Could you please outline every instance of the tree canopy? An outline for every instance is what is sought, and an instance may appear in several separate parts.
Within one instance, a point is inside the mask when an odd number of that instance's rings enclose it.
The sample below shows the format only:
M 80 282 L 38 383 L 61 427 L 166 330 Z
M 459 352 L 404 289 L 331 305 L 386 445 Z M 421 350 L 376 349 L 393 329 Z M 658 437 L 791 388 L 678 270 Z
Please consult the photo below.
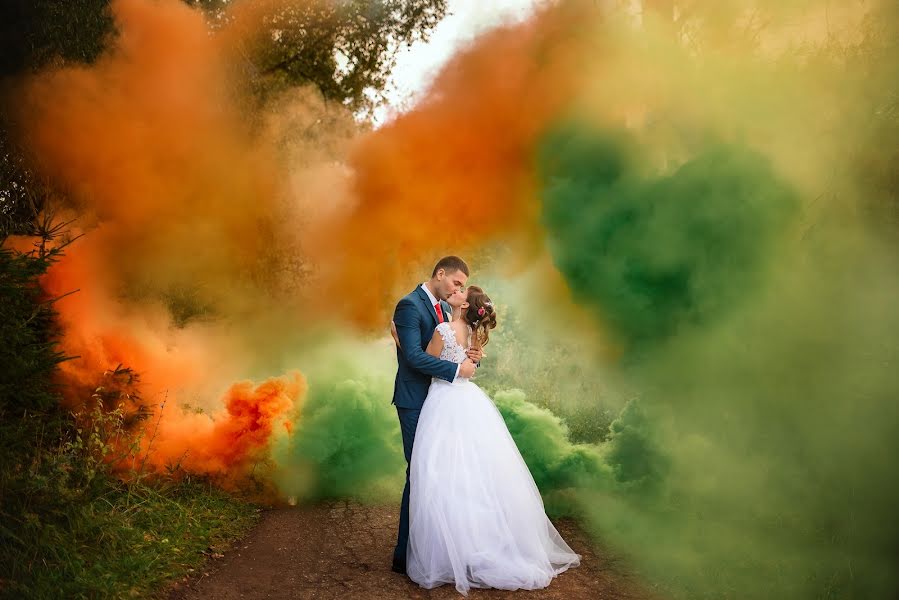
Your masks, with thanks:
M 430 30 L 446 15 L 446 0 L 278 0 L 265 4 L 261 24 L 251 39 L 241 39 L 240 55 L 250 88 L 262 102 L 272 94 L 293 86 L 314 84 L 325 98 L 362 113 L 377 104 L 387 84 L 398 51 L 413 41 L 426 38 Z M 53 64 L 92 63 L 115 38 L 116 31 L 109 0 L 8 0 L 0 5 L 0 203 L 0 239 L 11 233 L 27 233 L 31 217 L 42 207 L 49 189 L 27 166 L 26 153 L 18 146 L 8 92 L 19 77 Z M 181 0 L 205 12 L 212 32 L 223 29 L 234 17 L 232 0 Z

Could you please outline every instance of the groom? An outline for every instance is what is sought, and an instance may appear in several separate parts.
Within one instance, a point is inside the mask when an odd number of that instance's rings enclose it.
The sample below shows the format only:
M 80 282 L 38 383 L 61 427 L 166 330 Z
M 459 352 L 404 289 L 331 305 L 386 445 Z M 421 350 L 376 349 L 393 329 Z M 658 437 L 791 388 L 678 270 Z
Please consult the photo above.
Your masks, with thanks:
M 398 366 L 392 403 L 396 405 L 401 428 L 405 458 L 407 462 L 406 481 L 402 497 L 398 537 L 393 559 L 393 571 L 406 574 L 406 555 L 409 532 L 409 500 L 410 494 L 409 467 L 417 424 L 433 376 L 451 382 L 456 377 L 469 378 L 474 374 L 477 362 L 482 358 L 482 350 L 467 350 L 468 359 L 460 364 L 435 358 L 425 352 L 437 325 L 449 319 L 451 308 L 445 301 L 455 292 L 463 288 L 469 275 L 468 266 L 460 257 L 448 256 L 441 259 L 434 267 L 431 278 L 399 301 L 396 307 L 393 320 L 396 329 Z

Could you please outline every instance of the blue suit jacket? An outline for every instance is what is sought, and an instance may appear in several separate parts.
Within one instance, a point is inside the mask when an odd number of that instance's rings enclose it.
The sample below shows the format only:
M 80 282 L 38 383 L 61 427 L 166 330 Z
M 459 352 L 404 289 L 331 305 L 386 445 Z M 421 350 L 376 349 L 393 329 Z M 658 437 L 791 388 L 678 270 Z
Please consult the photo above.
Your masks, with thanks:
M 419 285 L 415 290 L 400 300 L 396 307 L 393 318 L 401 345 L 397 350 L 398 366 L 392 403 L 401 408 L 421 409 L 426 399 L 432 376 L 452 382 L 459 366 L 455 363 L 439 359 L 425 353 L 437 324 L 437 317 L 428 297 L 424 290 Z M 445 316 L 450 315 L 451 309 L 446 302 L 440 301 Z

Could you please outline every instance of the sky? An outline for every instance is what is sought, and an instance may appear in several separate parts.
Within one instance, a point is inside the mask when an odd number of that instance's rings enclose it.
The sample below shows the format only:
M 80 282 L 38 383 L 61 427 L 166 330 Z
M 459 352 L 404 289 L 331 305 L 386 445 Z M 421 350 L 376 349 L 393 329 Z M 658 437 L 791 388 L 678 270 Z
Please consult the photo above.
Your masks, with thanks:
M 393 114 L 408 109 L 423 92 L 439 70 L 456 51 L 469 43 L 484 31 L 502 24 L 519 22 L 531 14 L 541 0 L 448 0 L 447 15 L 435 28 L 427 41 L 419 41 L 400 51 L 387 93 L 388 104 L 374 111 L 373 119 L 376 125 L 383 124 Z
M 386 92 L 387 104 L 375 109 L 371 117 L 376 127 L 382 125 L 393 115 L 410 109 L 426 90 L 429 83 L 451 56 L 486 30 L 503 24 L 520 22 L 530 16 L 536 7 L 551 0 L 448 0 L 447 16 L 437 25 L 427 41 L 419 41 L 399 51 L 396 65 Z M 795 25 L 804 29 L 808 38 L 826 37 L 832 25 L 845 19 L 847 10 L 850 16 L 864 13 L 859 8 L 868 4 L 868 0 L 857 0 L 853 3 L 822 2 L 818 9 L 811 11 Z M 638 22 L 642 2 L 638 0 L 629 0 L 627 5 Z M 767 40 L 777 46 L 778 40 Z M 790 34 L 797 35 L 791 29 Z

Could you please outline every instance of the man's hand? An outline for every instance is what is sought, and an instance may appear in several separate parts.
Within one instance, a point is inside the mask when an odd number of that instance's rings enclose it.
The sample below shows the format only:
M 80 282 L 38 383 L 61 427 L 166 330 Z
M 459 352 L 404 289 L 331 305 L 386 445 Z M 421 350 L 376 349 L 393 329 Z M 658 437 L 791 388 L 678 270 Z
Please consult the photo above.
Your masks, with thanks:
M 476 363 L 480 362 L 486 355 L 481 348 L 477 347 L 472 347 L 467 350 L 466 353 L 469 359 Z
M 460 366 L 458 377 L 463 378 L 471 378 L 474 374 L 476 370 L 476 364 L 469 359 L 466 359 Z

